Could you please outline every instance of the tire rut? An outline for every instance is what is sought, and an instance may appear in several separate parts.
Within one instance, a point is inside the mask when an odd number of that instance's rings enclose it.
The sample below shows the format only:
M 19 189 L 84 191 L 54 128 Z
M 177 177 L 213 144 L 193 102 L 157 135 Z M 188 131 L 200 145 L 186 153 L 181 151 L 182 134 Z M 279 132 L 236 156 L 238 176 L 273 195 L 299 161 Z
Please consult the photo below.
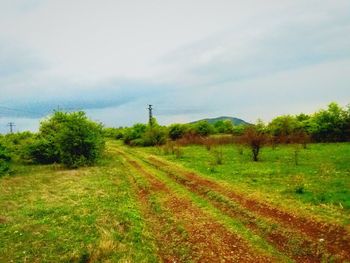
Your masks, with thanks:
M 183 261 L 204 262 L 272 262 L 277 260 L 260 254 L 253 250 L 246 241 L 231 232 L 222 225 L 205 213 L 186 198 L 179 198 L 165 183 L 161 181 L 154 175 L 146 170 L 137 162 L 129 157 L 124 152 L 118 151 L 139 174 L 146 179 L 150 186 L 149 192 L 144 190 L 140 194 L 141 201 L 146 207 L 149 200 L 148 196 L 153 192 L 160 193 L 165 199 L 162 204 L 174 217 L 177 222 L 181 222 L 181 224 L 189 235 L 179 238 L 179 242 L 187 245 L 191 252 L 190 257 Z M 167 262 L 177 262 L 174 256 L 167 255 L 167 258 L 164 253 L 160 252 L 160 256 Z M 160 242 L 159 250 L 162 251 L 162 242 Z M 161 223 L 163 220 L 157 220 Z
M 310 258 L 301 258 L 296 255 L 289 255 L 299 261 L 305 262 L 304 260 L 313 262 L 322 260 L 320 253 L 323 247 L 336 256 L 335 261 L 350 260 L 350 240 L 349 233 L 342 227 L 314 221 L 294 215 L 253 199 L 249 199 L 235 192 L 230 189 L 211 180 L 204 178 L 197 174 L 181 169 L 172 167 L 169 164 L 154 157 L 148 157 L 147 162 L 157 168 L 173 176 L 180 172 L 182 178 L 176 180 L 184 180 L 180 183 L 185 185 L 198 193 L 207 194 L 204 192 L 213 191 L 230 199 L 252 212 L 256 213 L 262 216 L 279 222 L 289 228 L 294 229 L 306 236 L 305 242 L 300 245 L 310 246 L 308 251 L 312 253 Z M 282 250 L 286 250 L 289 239 L 283 235 L 275 232 L 272 236 L 266 238 L 273 242 L 278 243 L 276 247 Z M 221 204 L 223 210 L 227 209 Z M 238 215 L 233 213 L 233 217 Z M 251 225 L 252 229 L 256 226 Z M 308 239 L 312 239 L 311 243 Z

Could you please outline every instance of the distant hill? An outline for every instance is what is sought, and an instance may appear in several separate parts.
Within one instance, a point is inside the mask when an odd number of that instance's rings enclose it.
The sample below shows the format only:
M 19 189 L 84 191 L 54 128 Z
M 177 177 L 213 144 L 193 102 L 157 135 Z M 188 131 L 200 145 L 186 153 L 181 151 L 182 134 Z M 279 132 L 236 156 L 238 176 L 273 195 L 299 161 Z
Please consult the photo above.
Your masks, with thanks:
M 202 119 L 197 121 L 191 122 L 191 124 L 196 123 L 202 121 L 206 121 L 211 124 L 213 124 L 218 121 L 230 120 L 234 125 L 247 125 L 251 124 L 243 120 L 238 118 L 225 116 L 221 116 L 221 117 L 212 118 Z

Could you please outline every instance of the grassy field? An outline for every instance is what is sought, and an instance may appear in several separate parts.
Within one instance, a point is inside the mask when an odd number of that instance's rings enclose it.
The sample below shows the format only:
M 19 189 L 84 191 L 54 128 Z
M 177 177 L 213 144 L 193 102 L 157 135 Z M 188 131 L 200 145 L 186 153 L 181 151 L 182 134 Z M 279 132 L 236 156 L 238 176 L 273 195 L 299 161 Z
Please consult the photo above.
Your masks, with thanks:
M 44 166 L 18 166 L 16 174 L 0 178 L 0 262 L 294 262 L 350 262 L 349 204 L 350 144 L 318 144 L 299 151 L 299 165 L 295 164 L 293 147 L 264 148 L 259 163 L 251 162 L 248 149 L 239 149 L 232 146 L 224 146 L 208 150 L 201 146 L 182 147 L 179 154 L 164 154 L 164 150 L 159 148 L 131 148 L 123 146 L 118 142 L 109 141 L 105 157 L 98 166 L 74 170 L 66 170 L 56 165 Z
M 210 151 L 202 146 L 189 146 L 181 148 L 180 156 L 175 154 L 170 154 L 162 148 L 146 148 L 147 152 L 165 158 L 170 161 L 180 164 L 213 179 L 225 182 L 236 188 L 241 190 L 246 194 L 250 194 L 269 199 L 269 201 L 278 203 L 278 205 L 293 206 L 299 209 L 300 205 L 307 210 L 318 212 L 320 216 L 328 217 L 332 220 L 345 225 L 350 224 L 350 143 L 336 143 L 332 144 L 309 144 L 306 149 L 298 148 L 298 165 L 295 164 L 295 146 L 279 146 L 274 149 L 267 147 L 262 149 L 259 162 L 252 162 L 250 149 L 229 145 L 213 147 Z
M 158 262 L 152 236 L 147 230 L 139 205 L 132 191 L 127 172 L 120 159 L 109 156 L 99 167 L 74 170 L 64 170 L 54 166 L 34 166 L 18 167 L 21 171 L 13 176 L 0 178 L 0 262 L 81 262 L 110 260 L 114 262 Z

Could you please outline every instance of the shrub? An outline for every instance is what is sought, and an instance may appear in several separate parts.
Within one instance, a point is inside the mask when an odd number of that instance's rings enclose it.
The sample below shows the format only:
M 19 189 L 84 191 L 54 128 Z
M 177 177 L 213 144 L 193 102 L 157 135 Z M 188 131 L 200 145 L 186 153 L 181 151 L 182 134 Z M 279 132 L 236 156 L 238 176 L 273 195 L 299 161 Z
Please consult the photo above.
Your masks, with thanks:
M 213 152 L 214 156 L 214 161 L 216 165 L 220 165 L 223 164 L 223 152 L 221 148 L 217 149 L 216 148 Z
M 179 139 L 183 137 L 186 131 L 186 126 L 181 124 L 173 124 L 169 126 L 168 131 L 169 137 L 171 140 L 175 140 Z
M 77 112 L 75 113 L 67 113 L 65 122 L 63 124 L 60 131 L 57 136 L 57 140 L 60 152 L 60 159 L 62 163 L 69 167 L 78 167 L 84 165 L 92 165 L 100 156 L 104 147 L 104 143 L 102 129 L 101 125 L 88 120 L 84 112 Z
M 133 146 L 157 146 L 162 145 L 166 142 L 167 138 L 167 132 L 166 127 L 159 126 L 155 119 L 152 120 L 152 126 L 143 124 L 136 124 L 131 127 L 126 129 L 124 135 L 123 139 L 124 143 Z
M 118 140 L 124 138 L 125 128 L 120 127 L 118 128 L 105 128 L 103 129 L 103 133 L 105 137 L 110 138 L 116 139 Z
M 34 142 L 27 146 L 25 151 L 24 158 L 32 161 L 35 163 L 48 164 L 58 162 L 56 163 L 60 162 L 60 152 L 58 146 L 55 146 L 53 140 L 49 140 L 38 136 L 34 141 Z
M 128 145 L 134 144 L 131 142 L 137 139 L 141 139 L 146 131 L 147 127 L 145 124 L 137 123 L 131 127 L 126 129 L 124 135 L 123 140 L 125 144 L 130 144 Z
M 10 170 L 10 164 L 11 158 L 9 153 L 7 149 L 1 144 L 0 145 L 0 176 L 6 173 Z
M 150 127 L 149 125 L 146 130 L 146 131 L 142 137 L 143 141 L 143 146 L 156 146 L 163 145 L 166 141 L 167 137 L 167 133 L 164 127 L 153 125 L 155 126 Z
M 194 127 L 195 132 L 199 135 L 203 136 L 207 136 L 213 133 L 213 126 L 209 123 L 206 121 L 201 121 L 197 123 L 196 123 Z
M 100 156 L 104 147 L 103 131 L 101 125 L 89 120 L 86 116 L 84 112 L 76 112 L 70 113 L 56 112 L 53 116 L 41 123 L 40 130 L 38 135 L 32 145 L 27 148 L 27 152 L 28 154 L 34 162 L 47 164 L 57 162 L 62 163 L 68 167 L 75 168 L 80 166 L 93 164 Z
M 12 161 L 21 161 L 25 155 L 26 148 L 32 143 L 35 135 L 29 132 L 17 132 L 19 133 L 8 134 L 4 136 L 2 136 L 1 141 L 2 145 L 6 148 L 11 157 Z

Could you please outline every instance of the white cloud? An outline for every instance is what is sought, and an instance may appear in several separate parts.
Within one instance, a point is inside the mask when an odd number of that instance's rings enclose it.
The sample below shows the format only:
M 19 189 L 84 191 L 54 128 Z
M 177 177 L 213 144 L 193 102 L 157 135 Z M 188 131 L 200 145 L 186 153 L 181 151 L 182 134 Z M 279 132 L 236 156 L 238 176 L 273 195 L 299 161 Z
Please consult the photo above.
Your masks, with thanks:
M 350 56 L 350 19 L 347 12 L 350 8 L 350 1 L 344 0 L 276 1 L 241 0 L 237 1 L 222 0 L 216 1 L 154 0 L 150 1 L 74 0 L 48 1 L 40 0 L 0 0 L 0 104 L 27 109 L 47 111 L 59 104 L 89 109 L 91 114 L 109 124 L 116 123 L 122 125 L 144 120 L 143 109 L 149 102 L 158 105 L 161 122 L 167 122 L 193 119 L 200 117 L 231 114 L 253 121 L 258 117 L 269 118 L 275 114 L 311 109 L 334 99 L 342 103 L 350 100 L 350 93 L 346 86 L 349 81 L 348 60 Z

